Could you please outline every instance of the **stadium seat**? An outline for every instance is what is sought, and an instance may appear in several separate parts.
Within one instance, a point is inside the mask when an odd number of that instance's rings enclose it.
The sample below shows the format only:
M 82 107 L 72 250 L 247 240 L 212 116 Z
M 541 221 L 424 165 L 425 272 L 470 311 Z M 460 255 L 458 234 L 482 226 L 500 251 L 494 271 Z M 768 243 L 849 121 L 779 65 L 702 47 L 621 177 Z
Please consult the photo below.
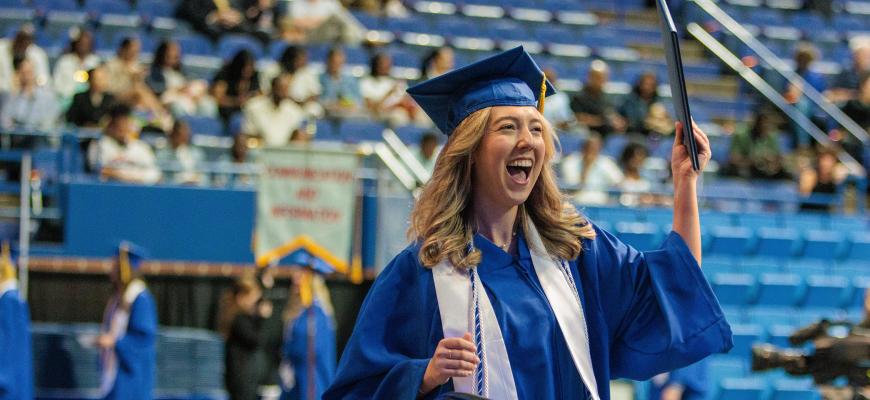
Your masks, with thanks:
M 870 287 L 870 276 L 864 275 L 866 276 L 860 276 L 852 277 L 852 294 L 849 296 L 850 300 L 847 304 L 847 308 L 854 309 L 864 309 L 864 300 L 865 294 Z
M 221 37 L 218 43 L 217 48 L 218 57 L 225 60 L 231 59 L 233 57 L 241 50 L 245 49 L 251 52 L 255 59 L 260 59 L 263 55 L 263 51 L 261 43 L 256 39 L 250 36 L 238 34 L 229 34 Z
M 714 226 L 710 232 L 710 241 L 708 245 L 708 251 L 713 254 L 736 256 L 741 256 L 747 253 L 752 236 L 751 232 L 748 228 L 742 227 L 734 227 Z
M 720 381 L 717 400 L 756 400 L 761 399 L 766 389 L 766 384 L 762 379 L 754 378 L 727 378 Z
M 773 324 L 768 326 L 768 335 L 767 342 L 781 348 L 787 348 L 792 346 L 789 341 L 789 337 L 796 331 L 797 327 L 793 325 L 787 325 Z
M 620 240 L 640 251 L 647 251 L 657 249 L 661 243 L 662 239 L 661 231 L 657 225 L 651 223 L 635 222 L 621 222 L 616 224 L 616 229 L 615 233 Z
M 191 131 L 194 135 L 225 136 L 224 127 L 220 120 L 216 118 L 204 116 L 186 116 L 182 119 L 187 122 Z
M 782 226 L 781 219 L 779 214 L 740 213 L 739 213 L 736 216 L 736 221 L 739 226 L 743 226 L 755 230 L 762 228 L 774 228 Z
M 756 305 L 745 309 L 745 313 L 748 321 L 764 325 L 778 324 L 783 325 L 792 325 L 797 324 L 797 311 L 794 307 L 784 306 Z
M 363 141 L 382 141 L 382 133 L 385 127 L 382 123 L 374 121 L 350 119 L 341 122 L 340 127 L 340 135 L 343 140 L 350 143 L 357 143 Z
M 84 4 L 84 9 L 89 12 L 97 15 L 106 14 L 112 14 L 129 15 L 134 14 L 129 2 L 114 0 L 86 0 Z
M 774 258 L 786 259 L 795 253 L 799 235 L 795 229 L 762 227 L 756 230 L 756 234 L 758 239 L 758 245 L 755 253 L 759 256 Z
M 811 275 L 806 278 L 807 290 L 803 305 L 807 307 L 839 307 L 843 305 L 846 300 L 847 290 L 849 287 L 849 282 L 845 277 L 833 275 Z
M 744 273 L 719 273 L 713 275 L 711 283 L 717 298 L 721 304 L 741 306 L 749 303 L 755 294 L 756 286 L 756 280 L 752 275 Z
M 707 378 L 709 387 L 713 389 L 717 388 L 719 382 L 724 379 L 731 378 L 741 378 L 747 375 L 748 371 L 748 363 L 745 359 L 725 354 L 715 354 L 706 359 L 707 365 Z
M 770 396 L 770 400 L 818 400 L 822 398 L 815 388 L 812 381 L 807 379 L 779 379 L 774 382 L 772 386 L 772 391 Z
M 758 294 L 756 299 L 757 303 L 763 305 L 786 306 L 792 306 L 799 303 L 802 287 L 802 280 L 800 276 L 796 274 L 769 274 L 762 274 L 759 279 Z
M 176 6 L 172 1 L 162 0 L 136 0 L 136 6 L 137 12 L 142 16 L 148 18 L 160 17 L 169 18 L 174 17 Z
M 806 231 L 804 235 L 804 241 L 802 257 L 818 259 L 832 260 L 838 257 L 844 249 L 843 243 L 845 242 L 845 238 L 842 232 L 812 229 Z
M 214 49 L 210 40 L 201 34 L 195 33 L 185 34 L 173 36 L 173 39 L 178 42 L 184 55 L 210 55 L 214 53 Z
M 850 244 L 846 259 L 851 261 L 864 262 L 870 262 L 870 232 L 866 231 L 859 232 L 855 232 L 850 235 Z

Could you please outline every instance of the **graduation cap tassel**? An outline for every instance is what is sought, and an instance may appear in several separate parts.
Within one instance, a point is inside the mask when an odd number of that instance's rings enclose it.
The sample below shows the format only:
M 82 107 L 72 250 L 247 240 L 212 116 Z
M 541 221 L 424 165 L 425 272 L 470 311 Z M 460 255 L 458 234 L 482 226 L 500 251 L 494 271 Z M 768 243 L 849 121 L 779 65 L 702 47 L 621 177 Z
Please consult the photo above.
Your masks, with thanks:
M 121 245 L 119 255 L 119 260 L 120 278 L 123 284 L 128 284 L 130 280 L 131 268 L 129 258 L 128 249 L 126 245 Z
M 313 272 L 306 269 L 303 273 L 299 283 L 299 292 L 301 304 L 305 307 L 309 307 L 313 304 L 314 298 L 313 287 Z
M 2 244 L 2 252 L 0 252 L 0 256 L 3 259 L 0 259 L 0 263 L 2 263 L 2 270 L 0 270 L 0 282 L 11 279 L 15 279 L 16 273 L 11 257 L 11 253 L 10 248 L 8 241 L 4 241 Z
M 545 101 L 547 89 L 547 79 L 546 74 L 543 74 L 540 91 L 538 103 L 538 110 L 542 115 L 544 112 Z

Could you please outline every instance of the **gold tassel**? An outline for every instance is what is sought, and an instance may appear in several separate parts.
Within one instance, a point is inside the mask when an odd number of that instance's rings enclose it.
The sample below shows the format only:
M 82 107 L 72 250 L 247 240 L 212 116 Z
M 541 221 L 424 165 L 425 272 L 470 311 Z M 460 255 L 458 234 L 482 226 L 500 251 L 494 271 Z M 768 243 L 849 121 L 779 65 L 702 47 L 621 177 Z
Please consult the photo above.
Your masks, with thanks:
M 313 287 L 313 271 L 305 269 L 301 275 L 301 278 L 299 284 L 299 293 L 301 302 L 304 307 L 308 307 L 312 305 L 314 300 Z
M 545 74 L 543 74 L 543 78 L 542 80 L 538 103 L 538 111 L 542 114 L 544 113 L 545 97 L 546 97 L 547 87 L 547 78 Z
M 0 263 L 2 263 L 2 269 L 0 269 L 0 282 L 16 278 L 16 271 L 11 258 L 11 254 L 10 247 L 8 241 L 4 241 L 2 244 L 2 251 L 0 251 Z
M 122 283 L 126 285 L 130 282 L 131 277 L 131 268 L 129 260 L 128 248 L 126 244 L 122 244 L 120 248 L 119 255 L 119 260 L 120 278 Z

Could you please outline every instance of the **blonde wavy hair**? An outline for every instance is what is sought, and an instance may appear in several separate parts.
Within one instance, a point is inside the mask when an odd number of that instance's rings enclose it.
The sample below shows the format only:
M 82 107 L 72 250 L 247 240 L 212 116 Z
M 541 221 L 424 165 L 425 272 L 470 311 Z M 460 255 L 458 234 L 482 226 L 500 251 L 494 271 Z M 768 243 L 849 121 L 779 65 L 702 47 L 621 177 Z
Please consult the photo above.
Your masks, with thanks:
M 480 146 L 490 114 L 490 108 L 485 108 L 470 115 L 462 121 L 449 138 L 437 159 L 431 179 L 424 187 L 411 213 L 408 236 L 411 241 L 420 243 L 419 258 L 424 267 L 434 267 L 446 257 L 455 267 L 462 269 L 473 267 L 481 262 L 480 250 L 467 251 L 474 234 L 471 200 L 473 195 L 472 176 L 472 158 Z M 581 239 L 596 237 L 593 228 L 566 199 L 559 190 L 551 163 L 556 151 L 556 138 L 551 125 L 544 119 L 545 156 L 541 172 L 527 200 L 519 206 L 518 219 L 524 231 L 528 235 L 525 219 L 528 214 L 537 229 L 547 252 L 552 255 L 568 261 L 577 258 L 582 251 Z

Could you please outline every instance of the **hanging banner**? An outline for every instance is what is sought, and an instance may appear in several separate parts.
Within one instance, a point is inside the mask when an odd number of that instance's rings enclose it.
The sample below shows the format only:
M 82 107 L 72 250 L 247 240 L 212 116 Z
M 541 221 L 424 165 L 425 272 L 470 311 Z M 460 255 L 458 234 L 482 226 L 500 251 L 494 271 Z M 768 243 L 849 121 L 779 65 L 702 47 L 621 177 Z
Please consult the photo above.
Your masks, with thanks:
M 351 250 L 356 194 L 355 176 L 358 165 L 357 153 L 335 150 L 326 150 L 307 147 L 303 148 L 287 147 L 263 150 L 258 160 L 264 168 L 258 183 L 255 240 L 256 262 L 258 266 L 264 266 L 288 257 L 292 260 L 308 260 L 312 264 L 324 263 L 331 269 L 344 273 L 348 270 Z

